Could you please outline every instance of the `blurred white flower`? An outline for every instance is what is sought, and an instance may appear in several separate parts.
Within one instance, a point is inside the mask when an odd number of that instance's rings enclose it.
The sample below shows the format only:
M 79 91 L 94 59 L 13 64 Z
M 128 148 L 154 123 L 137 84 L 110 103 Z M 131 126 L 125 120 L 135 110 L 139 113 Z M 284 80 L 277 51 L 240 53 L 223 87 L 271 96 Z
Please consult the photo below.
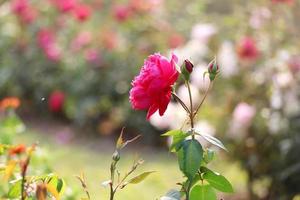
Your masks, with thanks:
M 181 85 L 178 89 L 177 94 L 182 101 L 188 106 L 189 109 L 190 107 L 190 102 L 188 89 L 185 85 Z M 192 94 L 193 106 L 194 107 L 198 105 L 200 100 L 200 95 L 198 90 L 197 87 L 196 87 L 192 84 L 190 84 L 191 94 Z
M 221 46 L 220 50 L 219 50 L 217 59 L 220 66 L 221 75 L 226 78 L 230 77 L 237 74 L 239 70 L 237 64 L 237 58 L 236 53 L 234 47 L 232 43 L 228 41 L 225 41 Z
M 272 92 L 272 94 L 270 100 L 271 108 L 275 109 L 279 109 L 281 108 L 283 103 L 282 100 L 282 95 L 281 91 L 277 88 L 274 88 Z
M 204 43 L 206 44 L 213 35 L 217 33 L 217 29 L 213 24 L 205 23 L 200 23 L 193 26 L 191 33 L 191 38 L 196 40 L 202 43 Z
M 251 14 L 251 16 L 249 22 L 250 26 L 255 29 L 258 29 L 262 27 L 266 21 L 270 18 L 272 14 L 270 10 L 268 8 L 264 7 L 259 7 L 261 8 L 254 9 Z
M 285 71 L 287 72 L 282 72 L 278 73 L 275 75 L 274 76 L 275 81 L 277 85 L 281 88 L 286 88 L 290 86 L 291 86 L 291 85 L 293 81 L 293 77 L 289 71 Z
M 205 91 L 209 85 L 209 83 L 210 81 L 208 76 L 205 76 L 205 78 L 203 78 L 203 74 L 207 71 L 207 65 L 205 64 L 201 64 L 196 66 L 195 66 L 192 73 L 191 72 L 190 80 L 191 78 L 191 82 L 194 86 L 203 91 Z
M 200 133 L 200 134 L 202 133 L 207 134 L 213 136 L 214 136 L 216 131 L 214 127 L 207 121 L 203 120 L 201 120 L 196 123 L 194 128 L 196 132 Z M 209 146 L 209 142 L 202 137 L 198 135 L 196 135 L 195 139 L 199 141 L 203 147 L 207 147 Z
M 171 102 L 168 106 L 167 110 L 166 111 L 163 116 L 160 116 L 158 112 L 154 113 L 151 117 L 150 119 L 150 123 L 158 129 L 160 129 L 161 130 L 170 128 L 171 129 L 179 129 L 184 123 L 187 117 L 187 116 L 181 105 Z
M 197 63 L 201 62 L 203 58 L 207 53 L 208 52 L 208 48 L 206 44 L 202 43 L 198 43 L 200 42 L 196 40 L 189 40 L 183 47 L 175 49 L 172 52 L 173 52 L 177 55 L 179 59 L 178 63 L 179 67 L 184 61 L 184 59 L 188 59 L 192 61 L 193 61 L 194 64 Z M 171 56 L 171 52 L 169 53 Z

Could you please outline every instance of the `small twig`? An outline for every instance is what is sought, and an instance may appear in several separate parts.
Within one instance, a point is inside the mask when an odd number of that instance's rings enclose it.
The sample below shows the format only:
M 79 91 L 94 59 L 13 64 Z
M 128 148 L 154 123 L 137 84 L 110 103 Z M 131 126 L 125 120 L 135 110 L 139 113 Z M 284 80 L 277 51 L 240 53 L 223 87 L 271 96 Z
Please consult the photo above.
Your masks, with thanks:
M 178 95 L 173 92 L 171 93 L 174 99 L 181 104 L 181 105 L 187 112 L 188 113 L 190 114 L 191 112 L 187 106 L 186 107 L 185 103 L 177 96 Z
M 199 110 L 204 102 L 209 92 L 213 85 L 213 81 L 212 80 L 209 84 L 209 86 L 205 92 L 205 93 L 200 103 L 194 113 L 194 117 L 195 116 L 197 115 Z

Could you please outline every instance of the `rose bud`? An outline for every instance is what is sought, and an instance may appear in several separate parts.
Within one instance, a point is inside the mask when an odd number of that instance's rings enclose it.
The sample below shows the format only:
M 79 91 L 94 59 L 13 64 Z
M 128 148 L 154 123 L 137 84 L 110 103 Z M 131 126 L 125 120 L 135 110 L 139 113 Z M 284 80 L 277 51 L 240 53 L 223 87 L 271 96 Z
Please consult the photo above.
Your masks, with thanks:
M 186 70 L 190 73 L 192 73 L 194 65 L 187 59 L 185 61 L 184 59 L 185 65 Z
M 213 81 L 218 73 L 219 73 L 219 67 L 217 63 L 216 59 L 215 59 L 209 63 L 208 68 L 209 77 L 211 81 Z
M 190 78 L 190 74 L 192 73 L 194 65 L 193 67 L 193 64 L 187 59 L 185 60 L 184 61 L 184 65 L 181 69 L 181 72 L 184 77 L 184 79 L 188 81 Z

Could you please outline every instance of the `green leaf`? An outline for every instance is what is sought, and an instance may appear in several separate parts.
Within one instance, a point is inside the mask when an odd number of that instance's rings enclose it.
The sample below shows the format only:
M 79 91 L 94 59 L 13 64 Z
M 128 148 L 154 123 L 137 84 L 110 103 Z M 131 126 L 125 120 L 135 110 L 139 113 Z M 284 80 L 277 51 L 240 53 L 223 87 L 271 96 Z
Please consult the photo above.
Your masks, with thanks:
M 148 171 L 150 172 L 145 172 L 139 175 L 134 177 L 127 182 L 130 184 L 137 184 L 141 182 L 151 174 L 155 172 L 156 171 Z
M 196 185 L 196 186 L 192 188 L 190 195 L 190 200 L 215 200 L 217 199 L 216 194 L 212 187 L 209 185 Z
M 232 186 L 228 180 L 223 176 L 218 173 L 212 171 L 205 167 L 201 167 L 201 171 L 203 171 L 204 172 L 203 177 L 203 179 L 207 181 L 211 186 L 218 190 L 222 192 L 231 193 L 234 191 Z
M 50 184 L 53 188 L 57 189 L 56 190 L 60 195 L 63 194 L 63 193 L 65 189 L 66 185 L 64 180 L 56 176 L 53 176 L 48 183 L 49 186 Z
M 179 191 L 173 189 L 169 191 L 168 190 L 167 194 L 160 198 L 160 200 L 180 200 L 180 196 L 181 196 Z
M 21 194 L 21 180 L 16 180 L 18 181 L 14 181 L 9 189 L 8 196 L 11 199 L 20 198 Z
M 201 136 L 206 140 L 212 144 L 217 146 L 221 148 L 226 151 L 228 151 L 221 141 L 218 139 L 208 134 L 204 133 L 198 133 L 197 131 L 197 134 Z
M 183 140 L 184 142 L 185 138 L 189 136 L 190 135 L 189 133 L 185 133 L 181 130 L 172 130 L 170 131 L 169 131 L 162 135 L 163 136 L 172 136 L 172 144 L 170 146 L 170 151 L 173 152 L 177 151 L 179 148 Z
M 178 159 L 180 170 L 187 176 L 189 180 L 192 180 L 195 176 L 200 166 L 202 158 L 203 151 L 202 147 L 199 142 L 193 139 L 191 140 L 186 140 L 182 142 L 182 145 L 178 152 Z

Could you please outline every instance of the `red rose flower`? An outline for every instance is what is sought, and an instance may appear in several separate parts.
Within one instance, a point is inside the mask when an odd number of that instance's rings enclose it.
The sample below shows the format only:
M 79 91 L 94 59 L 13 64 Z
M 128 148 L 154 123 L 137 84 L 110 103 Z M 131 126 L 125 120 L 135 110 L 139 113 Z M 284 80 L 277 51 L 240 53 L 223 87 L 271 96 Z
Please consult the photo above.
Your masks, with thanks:
M 90 17 L 91 13 L 91 8 L 87 5 L 83 4 L 79 4 L 75 7 L 74 12 L 74 14 L 77 20 L 82 21 L 82 22 L 87 20 Z
M 149 119 L 158 109 L 161 116 L 162 116 L 166 110 L 171 98 L 171 87 L 177 79 L 180 73 L 176 69 L 176 64 L 178 61 L 178 59 L 174 54 L 169 62 L 167 58 L 165 58 L 159 54 L 150 55 L 146 61 L 145 59 L 144 65 L 141 70 L 139 75 L 135 77 L 132 83 L 132 88 L 130 91 L 130 101 L 133 109 L 140 110 L 148 110 L 147 119 Z
M 252 60 L 256 60 L 259 55 L 259 53 L 256 44 L 255 40 L 251 37 L 243 37 L 239 42 L 237 46 L 237 50 L 238 54 L 241 59 Z
M 49 98 L 49 102 L 48 103 L 50 111 L 55 112 L 61 112 L 63 108 L 65 97 L 64 93 L 60 91 L 55 91 L 52 93 L 51 94 Z

